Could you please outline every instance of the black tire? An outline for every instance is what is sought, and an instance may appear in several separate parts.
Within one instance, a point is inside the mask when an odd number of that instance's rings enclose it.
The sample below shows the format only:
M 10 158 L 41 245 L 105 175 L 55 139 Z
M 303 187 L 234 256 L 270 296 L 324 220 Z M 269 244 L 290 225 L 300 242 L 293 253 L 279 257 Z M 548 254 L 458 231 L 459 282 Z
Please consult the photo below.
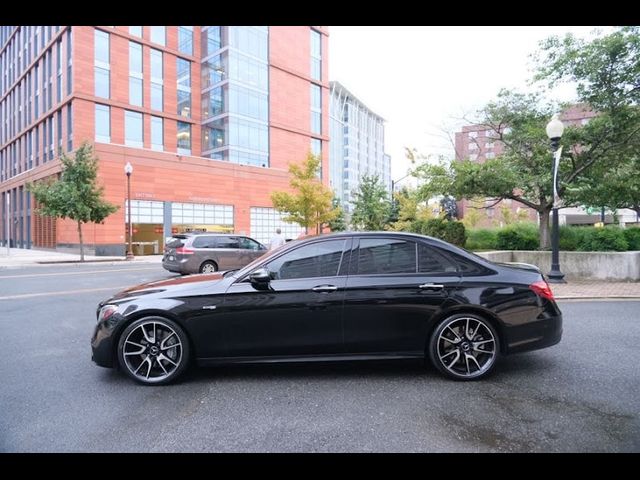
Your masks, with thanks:
M 201 264 L 199 271 L 201 273 L 213 273 L 218 271 L 218 267 L 216 263 L 212 261 L 206 261 Z M 204 271 L 206 270 L 210 271 Z M 210 270 L 209 269 L 213 268 Z
M 136 320 L 126 327 L 119 338 L 117 352 L 118 361 L 121 369 L 131 378 L 144 385 L 163 385 L 173 382 L 182 375 L 188 366 L 190 358 L 190 351 L 189 340 L 181 327 L 173 321 L 163 317 L 155 316 L 150 316 Z
M 490 322 L 481 316 L 474 314 L 460 313 L 448 317 L 440 322 L 434 330 L 429 340 L 427 348 L 429 357 L 432 363 L 441 373 L 450 378 L 458 380 L 476 380 L 484 377 L 492 371 L 499 357 L 500 348 L 499 337 L 495 328 Z

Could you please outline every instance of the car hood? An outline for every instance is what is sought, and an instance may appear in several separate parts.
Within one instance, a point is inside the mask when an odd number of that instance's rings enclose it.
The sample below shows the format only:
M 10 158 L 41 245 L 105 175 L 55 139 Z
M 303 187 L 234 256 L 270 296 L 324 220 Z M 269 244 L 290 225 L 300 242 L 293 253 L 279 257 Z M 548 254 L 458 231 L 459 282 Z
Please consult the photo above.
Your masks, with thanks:
M 513 262 L 493 262 L 498 265 L 517 269 L 522 270 L 530 271 L 541 274 L 540 268 L 535 265 L 525 263 Z
M 208 293 L 216 293 L 216 286 L 224 277 L 224 271 L 210 274 L 198 274 L 145 283 L 128 288 L 116 294 L 109 299 L 101 303 L 101 305 L 108 303 L 132 299 L 147 295 L 157 295 L 163 297 L 179 296 L 189 294 L 197 294 L 201 291 L 205 291 Z

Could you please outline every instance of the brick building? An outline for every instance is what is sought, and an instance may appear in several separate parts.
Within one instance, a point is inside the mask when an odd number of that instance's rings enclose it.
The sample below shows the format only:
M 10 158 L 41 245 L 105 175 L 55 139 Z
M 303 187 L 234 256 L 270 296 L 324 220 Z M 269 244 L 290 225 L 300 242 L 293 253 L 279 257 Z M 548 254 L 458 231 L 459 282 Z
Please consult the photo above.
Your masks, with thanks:
M 484 125 L 470 125 L 462 127 L 462 131 L 455 133 L 455 152 L 457 161 L 467 160 L 482 163 L 489 159 L 499 156 L 503 151 L 503 145 L 497 138 L 496 132 Z M 478 227 L 500 226 L 502 219 L 501 208 L 507 207 L 514 218 L 520 217 L 537 223 L 538 215 L 536 211 L 514 200 L 506 199 L 494 206 L 495 200 L 488 199 L 475 203 L 473 207 L 486 207 L 479 212 L 484 212 L 478 223 Z M 565 125 L 583 124 L 596 114 L 582 106 L 576 105 L 563 112 L 560 117 Z M 468 200 L 464 199 L 458 202 L 458 218 L 464 218 L 465 213 L 469 213 L 472 203 Z M 549 165 L 551 169 L 551 152 L 549 158 Z
M 309 151 L 322 155 L 322 182 L 328 185 L 328 28 L 323 26 L 4 26 L 0 28 L 0 192 L 2 197 L 0 239 L 5 245 L 9 223 L 12 246 L 24 248 L 77 248 L 78 238 L 74 222 L 39 217 L 24 184 L 59 173 L 58 149 L 70 153 L 84 141 L 92 142 L 99 160 L 99 183 L 105 187 L 105 199 L 121 207 L 101 225 L 87 224 L 84 228 L 85 242 L 98 255 L 124 255 L 126 240 L 126 178 L 123 165 L 132 163 L 131 195 L 134 253 L 161 251 L 165 237 L 177 232 L 199 229 L 245 233 L 266 242 L 278 225 L 289 238 L 298 236 L 299 227 L 283 223 L 271 205 L 270 191 L 289 189 L 287 164 L 303 160 Z

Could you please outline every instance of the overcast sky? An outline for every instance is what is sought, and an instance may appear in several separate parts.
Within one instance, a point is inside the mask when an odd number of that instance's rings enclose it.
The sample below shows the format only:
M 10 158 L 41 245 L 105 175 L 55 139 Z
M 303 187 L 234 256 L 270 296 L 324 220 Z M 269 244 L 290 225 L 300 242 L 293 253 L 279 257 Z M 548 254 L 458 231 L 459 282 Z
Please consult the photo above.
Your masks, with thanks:
M 569 31 L 580 37 L 588 36 L 596 27 L 532 27 L 405 27 L 330 26 L 329 31 L 329 78 L 340 82 L 370 108 L 385 119 L 385 148 L 392 158 L 392 178 L 398 179 L 406 174 L 409 164 L 404 155 L 404 146 L 413 147 L 425 154 L 453 154 L 453 149 L 443 136 L 442 129 L 455 132 L 462 123 L 457 118 L 472 113 L 495 96 L 501 87 L 525 89 L 530 78 L 532 65 L 529 55 L 535 51 L 540 40 L 552 35 L 563 35 Z M 570 101 L 574 88 L 566 86 L 556 91 L 555 98 Z

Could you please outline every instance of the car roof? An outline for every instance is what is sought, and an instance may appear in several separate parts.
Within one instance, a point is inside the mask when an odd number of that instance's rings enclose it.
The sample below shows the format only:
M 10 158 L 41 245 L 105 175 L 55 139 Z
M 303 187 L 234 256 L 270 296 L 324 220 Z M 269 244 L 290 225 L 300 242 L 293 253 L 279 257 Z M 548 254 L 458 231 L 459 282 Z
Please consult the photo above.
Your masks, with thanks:
M 242 236 L 247 237 L 247 235 L 232 233 L 207 232 L 186 232 L 182 233 L 179 233 L 171 235 L 174 237 L 189 236 L 205 236 L 203 235 L 210 236 Z

